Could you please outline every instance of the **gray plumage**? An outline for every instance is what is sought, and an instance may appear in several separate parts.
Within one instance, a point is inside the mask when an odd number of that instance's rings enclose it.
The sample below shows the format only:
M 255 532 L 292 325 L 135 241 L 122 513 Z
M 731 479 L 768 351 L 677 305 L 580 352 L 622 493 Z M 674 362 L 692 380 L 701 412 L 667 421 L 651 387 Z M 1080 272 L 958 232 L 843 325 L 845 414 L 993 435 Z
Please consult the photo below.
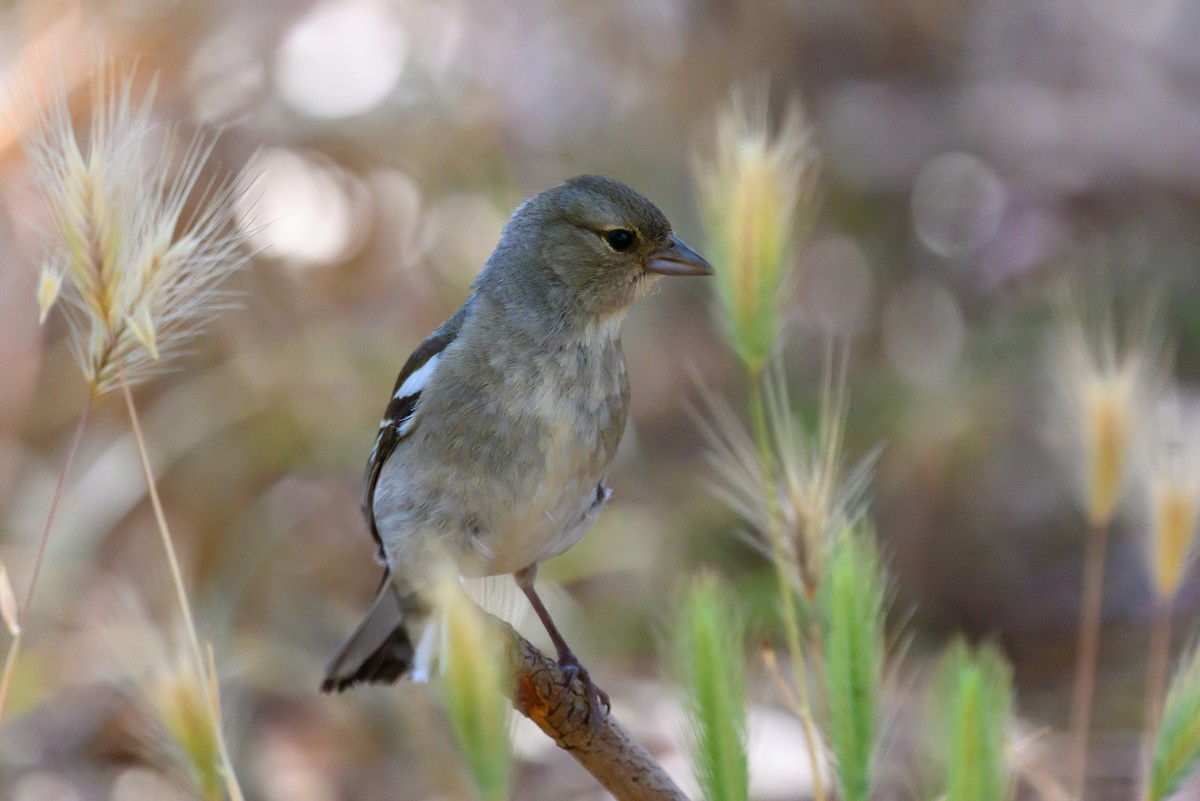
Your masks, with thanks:
M 412 669 L 414 623 L 425 617 L 419 594 L 435 576 L 441 560 L 450 559 L 460 574 L 473 577 L 510 573 L 528 577 L 523 586 L 541 615 L 531 584 L 536 565 L 566 550 L 588 531 L 608 496 L 602 480 L 625 430 L 630 388 L 618 333 L 625 311 L 662 274 L 704 274 L 712 268 L 675 237 L 665 216 L 653 204 L 620 182 L 596 176 L 581 176 L 531 198 L 516 210 L 462 307 L 417 349 L 401 371 L 368 464 L 363 509 L 387 572 L 367 617 L 329 664 L 324 690 L 341 690 L 359 681 L 393 681 Z M 542 618 L 564 657 L 570 653 L 546 616 Z

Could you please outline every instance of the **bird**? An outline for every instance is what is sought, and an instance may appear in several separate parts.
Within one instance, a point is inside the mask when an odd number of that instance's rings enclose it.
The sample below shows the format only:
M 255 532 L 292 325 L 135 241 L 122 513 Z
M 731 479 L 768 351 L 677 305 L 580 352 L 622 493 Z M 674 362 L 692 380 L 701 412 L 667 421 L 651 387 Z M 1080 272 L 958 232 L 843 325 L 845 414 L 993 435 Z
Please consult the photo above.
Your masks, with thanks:
M 431 611 L 421 595 L 431 587 L 440 560 L 449 557 L 460 575 L 467 578 L 512 574 L 548 633 L 567 682 L 581 681 L 596 721 L 610 703 L 570 648 L 534 588 L 538 565 L 569 549 L 590 529 L 611 494 L 604 480 L 626 425 L 631 390 L 618 329 L 629 308 L 664 276 L 712 275 L 712 265 L 679 238 L 658 206 L 622 182 L 598 175 L 580 175 L 530 197 L 514 211 L 464 303 L 411 354 L 400 371 L 368 459 L 361 506 L 384 572 L 365 616 L 329 662 L 321 690 L 338 693 L 360 683 L 392 683 L 428 669 L 415 663 Z

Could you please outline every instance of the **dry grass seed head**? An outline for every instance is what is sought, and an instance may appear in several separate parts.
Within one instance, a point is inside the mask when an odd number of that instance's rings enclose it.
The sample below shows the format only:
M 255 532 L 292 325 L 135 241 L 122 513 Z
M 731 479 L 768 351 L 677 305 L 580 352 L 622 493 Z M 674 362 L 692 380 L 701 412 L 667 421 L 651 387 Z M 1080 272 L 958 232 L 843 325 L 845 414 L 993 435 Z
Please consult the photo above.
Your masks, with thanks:
M 1067 294 L 1061 304 L 1064 320 L 1058 371 L 1064 400 L 1064 414 L 1073 431 L 1081 491 L 1090 524 L 1107 525 L 1115 513 L 1127 477 L 1132 447 L 1141 433 L 1146 407 L 1162 368 L 1161 350 L 1153 323 L 1153 307 L 1147 303 L 1138 308 L 1119 338 L 1110 311 L 1088 307 L 1078 298 Z
M 1156 596 L 1161 600 L 1173 598 L 1193 557 L 1195 531 L 1200 512 L 1200 413 L 1195 409 L 1185 409 L 1180 394 L 1176 391 L 1166 395 L 1156 410 L 1147 437 L 1142 472 L 1148 523 L 1145 527 L 1147 559 Z
M 130 589 L 124 589 L 109 603 L 101 603 L 94 628 L 104 653 L 109 654 L 118 685 L 131 688 L 147 715 L 148 726 L 138 733 L 148 763 L 201 799 L 225 798 L 228 787 L 221 752 L 222 740 L 219 690 L 213 662 L 197 666 L 183 624 L 164 625 L 151 619 L 138 595 Z
M 813 136 L 798 102 L 789 104 L 778 126 L 771 126 L 766 87 L 735 93 L 727 106 L 718 114 L 709 152 L 695 156 L 693 169 L 699 189 L 704 225 L 713 261 L 717 265 L 716 286 L 732 346 L 753 376 L 761 372 L 770 356 L 781 324 L 783 306 L 793 289 L 798 248 L 810 232 L 816 215 L 819 162 Z
M 33 176 L 49 218 L 44 233 L 47 254 L 37 295 L 42 319 L 60 298 L 71 329 L 71 347 L 93 392 L 100 394 L 114 388 L 121 366 L 130 380 L 137 380 L 180 351 L 180 346 L 200 333 L 204 323 L 227 304 L 227 296 L 218 289 L 224 279 L 249 261 L 244 245 L 249 232 L 234 217 L 238 197 L 247 188 L 240 175 L 200 185 L 216 140 L 197 134 L 183 145 L 175 128 L 155 125 L 151 111 L 155 91 L 153 82 L 138 99 L 134 72 L 103 64 L 97 71 L 93 87 L 91 127 L 84 143 L 77 138 L 61 85 L 50 107 L 37 109 L 37 126 L 26 147 Z
M 846 355 L 827 358 L 815 430 L 811 431 L 795 412 L 782 368 L 777 361 L 764 375 L 767 425 L 771 435 L 771 476 L 776 485 L 769 488 L 753 436 L 730 407 L 709 390 L 701 388 L 707 410 L 694 415 L 709 446 L 709 459 L 719 478 L 709 486 L 712 492 L 751 525 L 751 542 L 771 557 L 769 492 L 775 493 L 784 537 L 784 555 L 792 562 L 794 579 L 811 600 L 818 589 L 827 555 L 840 531 L 862 517 L 875 451 L 847 467 L 844 445 L 848 401 L 846 393 Z

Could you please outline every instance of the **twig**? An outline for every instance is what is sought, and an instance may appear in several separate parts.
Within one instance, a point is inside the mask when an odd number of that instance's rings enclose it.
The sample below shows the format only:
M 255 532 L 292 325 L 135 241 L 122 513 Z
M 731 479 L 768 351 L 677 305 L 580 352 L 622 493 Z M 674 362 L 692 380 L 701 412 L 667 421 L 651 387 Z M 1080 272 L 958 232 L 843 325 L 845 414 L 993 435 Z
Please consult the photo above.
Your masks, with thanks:
M 509 640 L 508 658 L 515 679 L 512 698 L 515 709 L 536 724 L 619 801 L 688 801 L 687 797 L 653 758 L 609 712 L 593 724 L 588 696 L 579 682 L 567 683 L 557 662 L 543 654 L 505 622 L 494 618 L 494 623 Z

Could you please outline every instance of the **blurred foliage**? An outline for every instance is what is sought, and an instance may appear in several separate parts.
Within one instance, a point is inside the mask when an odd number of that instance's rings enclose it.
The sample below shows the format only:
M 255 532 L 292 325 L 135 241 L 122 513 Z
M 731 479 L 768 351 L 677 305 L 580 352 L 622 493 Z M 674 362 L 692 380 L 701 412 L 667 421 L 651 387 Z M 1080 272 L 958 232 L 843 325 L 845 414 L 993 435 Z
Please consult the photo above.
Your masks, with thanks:
M 685 733 L 692 764 L 707 801 L 747 801 L 749 785 L 746 748 L 746 690 L 744 660 L 745 642 L 743 615 L 737 600 L 713 574 L 698 577 L 688 590 L 678 613 L 674 647 L 670 655 L 681 682 L 685 696 L 684 705 L 687 714 Z
M 787 304 L 783 368 L 799 413 L 815 418 L 828 338 L 850 343 L 845 453 L 853 463 L 883 441 L 870 505 L 896 585 L 898 617 L 915 608 L 916 654 L 951 630 L 995 635 L 1014 662 L 1019 712 L 1037 725 L 1061 726 L 1073 652 L 1082 544 L 1074 474 L 1063 467 L 1064 425 L 1057 421 L 1050 294 L 1065 274 L 1096 273 L 1119 300 L 1158 290 L 1163 328 L 1175 349 L 1181 407 L 1200 407 L 1200 150 L 1200 12 L 1190 3 L 874 0 L 567 1 L 338 0 L 255 3 L 142 0 L 18 0 L 0 5 L 4 123 L 0 128 L 0 244 L 0 558 L 21 595 L 51 490 L 83 398 L 61 319 L 37 328 L 42 213 L 17 141 L 31 124 L 8 101 L 22 81 L 62 78 L 77 127 L 90 118 L 89 69 L 101 49 L 159 81 L 156 121 L 219 137 L 201 182 L 248 167 L 259 207 L 255 265 L 232 280 L 242 308 L 220 318 L 177 367 L 138 390 L 147 437 L 205 637 L 216 644 L 235 761 L 251 798 L 430 799 L 439 789 L 425 771 L 449 737 L 425 718 L 421 689 L 369 690 L 330 700 L 315 693 L 323 663 L 374 590 L 372 547 L 357 511 L 360 475 L 387 393 L 406 354 L 459 303 L 511 210 L 524 196 L 583 171 L 611 174 L 653 197 L 691 244 L 702 239 L 688 158 L 732 88 L 768 78 L 775 98 L 802 96 L 823 158 L 823 210 L 801 262 L 803 280 Z M 679 744 L 654 726 L 673 710 L 669 694 L 653 683 L 653 638 L 678 578 L 713 565 L 767 618 L 771 568 L 736 535 L 740 523 L 703 489 L 705 444 L 684 410 L 697 401 L 691 372 L 743 410 L 743 370 L 721 340 L 707 286 L 674 284 L 634 309 L 624 331 L 634 396 L 630 431 L 609 477 L 617 495 L 591 535 L 541 573 L 565 581 L 581 609 L 563 628 L 622 719 L 668 757 Z M 113 610 L 132 584 L 160 626 L 171 620 L 170 590 L 123 409 L 98 402 L 63 501 L 0 743 L 0 800 L 57 797 L 169 798 L 178 788 L 148 780 L 137 707 L 114 681 Z M 1143 523 L 1126 497 L 1113 524 L 1095 724 L 1111 777 L 1090 799 L 1127 798 L 1136 779 L 1141 674 L 1153 590 L 1143 568 Z M 563 755 L 517 732 L 514 798 L 596 797 L 597 790 Z M 753 727 L 767 699 L 750 693 L 751 797 L 803 799 L 802 737 L 792 729 L 756 753 Z M 1176 631 L 1193 630 L 1199 588 L 1186 574 L 1175 599 Z M 887 797 L 904 796 L 905 778 L 887 770 Z M 1060 744 L 1050 737 L 1045 764 L 1054 767 Z
M 1013 726 L 1013 702 L 1011 669 L 1001 653 L 990 645 L 975 649 L 956 639 L 941 658 L 927 694 L 930 737 L 938 768 L 937 796 L 958 801 L 1010 801 L 1014 785 L 1010 751 Z
M 834 545 L 818 602 L 823 641 L 821 670 L 828 708 L 828 736 L 833 754 L 839 798 L 849 801 L 867 801 L 874 790 L 886 642 L 885 617 L 887 608 L 886 579 L 870 526 L 851 527 L 846 525 Z
M 1155 739 L 1146 795 L 1147 801 L 1160 801 L 1174 794 L 1193 770 L 1200 755 L 1200 650 L 1193 646 L 1190 652 L 1184 656 L 1168 691 L 1162 723 Z
M 505 669 L 504 644 L 494 627 L 490 627 L 479 610 L 462 589 L 457 575 L 447 572 L 439 577 L 434 595 L 440 617 L 436 625 L 440 627 L 442 657 L 439 678 L 436 683 L 450 725 L 482 801 L 504 801 L 510 797 L 512 775 L 509 736 L 509 703 L 505 690 L 513 678 Z

